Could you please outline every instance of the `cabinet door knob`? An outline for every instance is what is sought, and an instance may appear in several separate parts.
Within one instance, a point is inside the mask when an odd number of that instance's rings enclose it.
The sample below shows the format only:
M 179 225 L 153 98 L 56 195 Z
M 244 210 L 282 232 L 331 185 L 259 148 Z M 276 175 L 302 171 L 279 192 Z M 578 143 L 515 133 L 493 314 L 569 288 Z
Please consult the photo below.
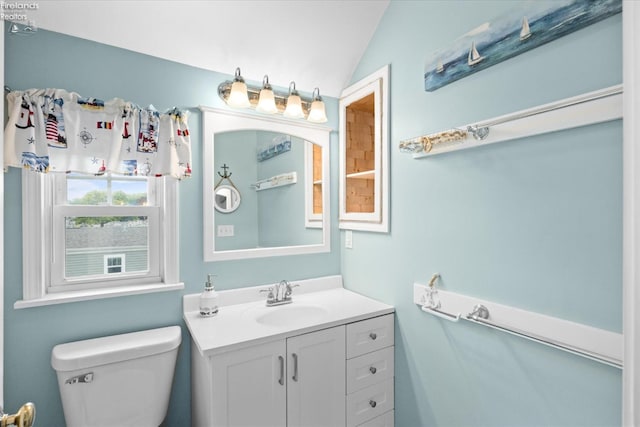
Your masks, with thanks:
M 372 365 L 369 369 L 369 371 L 372 373 L 370 374 L 375 374 L 377 371 L 377 369 L 373 366 Z
M 377 402 L 374 400 L 370 400 L 369 403 L 372 408 L 375 408 L 377 406 Z
M 278 356 L 280 365 L 280 377 L 278 381 L 280 385 L 284 385 L 284 360 L 283 356 Z
M 369 335 L 369 336 L 372 340 L 376 340 L 377 336 L 377 334 L 372 332 Z

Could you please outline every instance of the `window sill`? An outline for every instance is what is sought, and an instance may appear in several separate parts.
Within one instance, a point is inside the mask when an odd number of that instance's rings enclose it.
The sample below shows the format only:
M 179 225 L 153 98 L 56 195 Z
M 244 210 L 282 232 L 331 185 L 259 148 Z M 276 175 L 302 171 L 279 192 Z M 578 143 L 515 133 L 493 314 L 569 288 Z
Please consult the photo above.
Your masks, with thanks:
M 48 294 L 40 298 L 28 300 L 19 300 L 14 303 L 14 309 L 19 309 L 44 306 L 50 305 L 99 299 L 124 296 L 169 291 L 180 290 L 184 289 L 184 283 L 180 282 L 175 284 L 168 285 L 160 283 L 159 284 L 143 285 L 126 286 L 110 288 L 93 289 L 78 291 L 55 293 Z

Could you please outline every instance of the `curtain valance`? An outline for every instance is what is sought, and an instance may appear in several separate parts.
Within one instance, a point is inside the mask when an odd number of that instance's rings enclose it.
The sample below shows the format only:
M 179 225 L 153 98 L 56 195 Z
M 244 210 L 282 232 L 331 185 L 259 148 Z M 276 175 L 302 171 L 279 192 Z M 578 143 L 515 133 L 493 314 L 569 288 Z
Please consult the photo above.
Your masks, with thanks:
M 169 175 L 179 179 L 191 176 L 191 148 L 188 124 L 188 112 L 174 110 L 161 114 L 152 107 L 142 108 L 118 98 L 107 101 L 91 98 L 84 98 L 75 93 L 59 89 L 30 89 L 25 91 L 12 91 L 7 94 L 8 108 L 8 120 L 5 131 L 4 161 L 6 166 L 23 167 L 40 172 L 74 172 L 100 175 L 106 172 L 128 175 L 158 176 Z

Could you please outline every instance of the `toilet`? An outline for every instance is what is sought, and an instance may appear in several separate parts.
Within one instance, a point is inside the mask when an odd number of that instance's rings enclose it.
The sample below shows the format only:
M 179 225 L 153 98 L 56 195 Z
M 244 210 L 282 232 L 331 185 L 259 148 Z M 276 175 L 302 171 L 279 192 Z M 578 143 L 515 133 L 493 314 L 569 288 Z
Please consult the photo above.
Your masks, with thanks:
M 51 363 L 56 373 L 67 427 L 110 427 L 117 426 L 158 427 L 164 419 L 168 408 L 178 351 L 181 341 L 181 330 L 179 325 L 156 329 L 92 339 L 56 345 L 52 350 Z

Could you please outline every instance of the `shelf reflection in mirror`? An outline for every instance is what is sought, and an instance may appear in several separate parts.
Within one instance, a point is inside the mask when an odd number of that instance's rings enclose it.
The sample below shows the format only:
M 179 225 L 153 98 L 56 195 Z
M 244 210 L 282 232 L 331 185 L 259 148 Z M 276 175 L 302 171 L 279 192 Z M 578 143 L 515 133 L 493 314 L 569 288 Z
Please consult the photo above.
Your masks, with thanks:
M 329 204 L 329 128 L 306 123 L 299 123 L 276 117 L 268 117 L 201 107 L 203 113 L 204 239 L 204 261 L 212 261 L 325 252 L 330 251 Z M 219 186 L 214 193 L 216 173 L 224 164 L 233 165 L 234 172 L 233 181 L 238 192 L 237 203 L 221 208 L 217 203 Z M 236 194 L 224 194 L 225 202 L 234 200 Z M 220 227 L 225 230 L 233 229 L 233 233 L 216 233 Z

